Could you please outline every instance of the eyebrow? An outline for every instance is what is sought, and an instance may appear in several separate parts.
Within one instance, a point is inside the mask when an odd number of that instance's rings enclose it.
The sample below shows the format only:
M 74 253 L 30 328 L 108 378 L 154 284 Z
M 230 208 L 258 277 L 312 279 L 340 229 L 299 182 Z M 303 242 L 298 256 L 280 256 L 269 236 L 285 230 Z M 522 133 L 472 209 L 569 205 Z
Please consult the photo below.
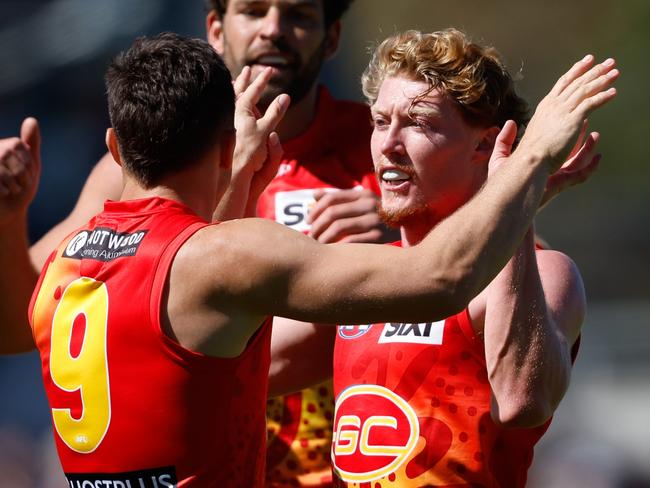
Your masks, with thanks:
M 442 114 L 439 109 L 432 107 L 426 108 L 416 105 L 411 107 L 408 112 L 410 116 L 438 117 Z

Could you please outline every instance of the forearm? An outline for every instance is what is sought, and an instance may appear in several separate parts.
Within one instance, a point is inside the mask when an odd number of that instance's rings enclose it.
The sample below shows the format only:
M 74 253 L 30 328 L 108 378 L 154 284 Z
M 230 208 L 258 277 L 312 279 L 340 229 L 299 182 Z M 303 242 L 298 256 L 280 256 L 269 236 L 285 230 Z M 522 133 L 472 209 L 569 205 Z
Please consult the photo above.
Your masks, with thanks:
M 443 271 L 442 279 L 448 286 L 453 307 L 450 313 L 463 309 L 472 298 L 485 288 L 503 267 L 518 246 L 531 223 L 543 194 L 548 175 L 546 165 L 539 159 L 526 154 L 520 156 L 515 153 L 489 178 L 483 188 L 465 205 L 438 225 L 422 243 L 422 251 L 436 257 L 436 266 Z
M 223 196 L 220 200 L 213 214 L 213 221 L 225 221 L 245 217 L 249 206 L 249 200 L 251 181 L 251 177 L 242 175 L 233 175 L 230 183 Z
M 8 354 L 25 352 L 35 348 L 28 320 L 28 306 L 38 275 L 31 262 L 28 251 L 28 244 L 26 218 L 25 214 L 19 214 L 0 229 L 0 293 L 0 315 L 2 319 L 0 329 L 0 354 Z
M 560 333 L 547 304 L 536 260 L 533 230 L 527 233 L 521 246 L 488 288 L 484 329 L 484 338 L 488 375 L 492 391 L 492 417 L 498 423 L 513 427 L 531 427 L 542 424 L 550 417 L 562 398 L 568 386 L 571 372 L 570 348 L 564 335 Z
M 332 377 L 332 361 L 336 330 L 334 326 L 321 325 L 300 322 L 276 316 L 273 320 L 273 329 L 271 347 L 271 363 L 269 371 L 269 397 L 295 392 L 323 381 Z

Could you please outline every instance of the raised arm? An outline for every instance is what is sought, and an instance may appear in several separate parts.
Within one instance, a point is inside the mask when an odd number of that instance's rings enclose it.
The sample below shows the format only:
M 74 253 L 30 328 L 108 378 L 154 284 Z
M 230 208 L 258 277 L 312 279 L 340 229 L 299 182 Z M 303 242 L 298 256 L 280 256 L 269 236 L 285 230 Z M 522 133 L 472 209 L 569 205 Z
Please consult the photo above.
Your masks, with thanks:
M 122 187 L 120 169 L 108 154 L 99 161 L 91 173 L 71 214 L 51 230 L 30 248 L 27 236 L 27 209 L 36 191 L 40 170 L 40 133 L 35 119 L 29 117 L 23 124 L 20 137 L 0 140 L 0 173 L 4 172 L 0 180 L 6 183 L 8 191 L 0 195 L 0 270 L 0 316 L 4 325 L 0 330 L 0 353 L 15 353 L 29 350 L 34 347 L 27 319 L 27 307 L 40 270 L 51 252 L 66 235 L 101 210 L 104 199 L 118 197 Z
M 38 274 L 31 264 L 27 250 L 28 243 L 27 230 L 27 209 L 36 192 L 40 173 L 40 134 L 37 120 L 28 117 L 22 124 L 20 138 L 0 139 L 0 270 L 0 323 L 0 354 L 25 352 L 34 348 L 32 336 L 27 320 L 27 308 Z
M 270 78 L 272 71 L 269 67 L 252 81 L 250 67 L 245 67 L 234 82 L 234 90 L 237 97 L 234 121 L 236 131 L 230 182 L 213 215 L 213 220 L 218 221 L 228 220 L 245 216 L 254 217 L 257 200 L 264 189 L 276 174 L 281 160 L 282 148 L 277 134 L 274 130 L 286 112 L 290 101 L 288 95 L 282 93 L 270 104 L 263 115 L 259 112 L 256 106 Z
M 577 338 L 585 315 L 586 303 L 582 280 L 574 263 L 564 254 L 554 251 L 535 251 L 532 229 L 513 257 L 486 290 L 470 304 L 469 309 L 474 329 L 484 334 L 487 368 L 492 391 L 491 413 L 495 422 L 510 427 L 532 427 L 540 425 L 550 418 L 568 388 L 572 366 L 571 348 Z

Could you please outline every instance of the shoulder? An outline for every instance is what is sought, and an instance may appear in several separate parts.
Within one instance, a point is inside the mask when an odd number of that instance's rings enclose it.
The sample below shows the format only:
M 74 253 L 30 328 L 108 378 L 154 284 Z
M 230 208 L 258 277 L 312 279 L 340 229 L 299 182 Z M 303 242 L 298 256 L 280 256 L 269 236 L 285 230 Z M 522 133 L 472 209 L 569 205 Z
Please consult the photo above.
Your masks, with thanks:
M 586 295 L 582 278 L 576 263 L 568 256 L 562 252 L 550 250 L 538 250 L 536 254 L 540 277 L 549 309 L 558 324 L 562 328 L 571 344 L 575 341 L 580 331 L 586 312 Z
M 268 277 L 288 266 L 293 259 L 297 259 L 303 245 L 309 245 L 311 239 L 299 233 L 267 219 L 255 218 L 245 218 L 209 225 L 199 230 L 188 239 L 179 251 L 175 260 L 175 266 L 199 283 L 204 283 L 207 288 L 229 295 L 236 294 L 258 287 L 265 283 Z

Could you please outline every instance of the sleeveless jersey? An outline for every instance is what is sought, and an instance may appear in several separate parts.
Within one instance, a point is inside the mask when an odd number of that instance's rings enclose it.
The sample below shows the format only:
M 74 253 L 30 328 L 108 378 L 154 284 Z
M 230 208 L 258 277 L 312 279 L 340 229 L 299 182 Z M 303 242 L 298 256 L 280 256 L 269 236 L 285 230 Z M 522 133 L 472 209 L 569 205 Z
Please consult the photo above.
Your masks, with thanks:
M 367 188 L 379 195 L 379 188 L 374 173 L 370 152 L 370 115 L 367 107 L 355 102 L 334 100 L 324 87 L 320 87 L 317 111 L 314 121 L 305 132 L 296 138 L 283 143 L 284 155 L 277 175 L 262 194 L 258 202 L 258 216 L 271 219 L 302 232 L 308 232 L 309 226 L 305 219 L 314 200 L 313 190 L 323 188 L 333 192 L 338 189 Z M 322 487 L 331 486 L 330 448 L 333 412 L 333 395 L 331 381 L 324 383 L 291 395 L 270 399 L 267 408 L 268 425 L 267 487 L 299 486 Z
M 483 340 L 475 335 L 468 312 L 464 312 L 441 321 L 415 324 L 407 323 L 387 323 L 338 327 L 334 359 L 334 386 L 336 402 L 332 451 L 336 486 L 368 488 L 417 487 L 477 487 L 524 488 L 534 446 L 549 426 L 550 420 L 540 427 L 528 429 L 505 429 L 493 423 L 490 413 L 490 393 Z
M 104 211 L 63 241 L 47 261 L 30 304 L 30 318 L 34 337 L 41 356 L 43 377 L 52 416 L 54 435 L 62 466 L 71 487 L 103 486 L 114 488 L 213 487 L 251 487 L 263 485 L 266 388 L 270 355 L 270 320 L 251 339 L 245 351 L 237 358 L 217 358 L 186 350 L 161 330 L 160 314 L 168 272 L 178 250 L 194 232 L 208 224 L 182 204 L 159 198 L 120 202 L 106 202 Z

